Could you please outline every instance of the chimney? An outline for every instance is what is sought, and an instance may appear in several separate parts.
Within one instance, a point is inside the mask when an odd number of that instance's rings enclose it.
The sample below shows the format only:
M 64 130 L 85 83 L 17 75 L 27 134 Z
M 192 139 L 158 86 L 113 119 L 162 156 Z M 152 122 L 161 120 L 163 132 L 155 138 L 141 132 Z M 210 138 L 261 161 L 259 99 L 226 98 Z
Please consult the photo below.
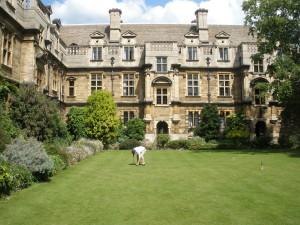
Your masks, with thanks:
M 195 16 L 196 14 L 197 27 L 199 34 L 199 40 L 202 42 L 208 42 L 208 31 L 207 18 L 208 10 L 206 9 L 201 8 L 197 10 L 196 9 Z
M 120 9 L 114 8 L 109 10 L 110 18 L 110 42 L 118 42 L 120 41 L 121 31 L 121 25 L 120 27 L 121 21 L 121 17 L 122 11 Z

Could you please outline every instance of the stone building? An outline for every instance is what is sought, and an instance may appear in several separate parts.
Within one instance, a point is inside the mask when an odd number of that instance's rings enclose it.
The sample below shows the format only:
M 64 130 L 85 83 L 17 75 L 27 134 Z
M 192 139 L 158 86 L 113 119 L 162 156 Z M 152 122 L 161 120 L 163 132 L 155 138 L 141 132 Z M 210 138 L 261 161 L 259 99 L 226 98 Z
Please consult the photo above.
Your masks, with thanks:
M 121 18 L 122 13 L 120 9 L 109 10 L 110 24 L 92 25 L 62 25 L 59 19 L 50 20 L 51 6 L 45 6 L 40 0 L 1 0 L 0 5 L 0 41 L 1 45 L 0 70 L 1 76 L 14 82 L 34 82 L 39 90 L 60 102 L 66 113 L 71 106 L 85 105 L 88 97 L 94 90 L 104 89 L 111 92 L 118 107 L 118 112 L 124 123 L 135 117 L 144 119 L 146 126 L 146 140 L 153 141 L 158 133 L 169 133 L 172 139 L 187 138 L 195 126 L 201 122 L 199 118 L 203 105 L 208 103 L 217 105 L 223 126 L 226 122 L 226 117 L 238 111 L 244 112 L 249 120 L 252 136 L 270 135 L 276 143 L 279 134 L 281 109 L 271 97 L 262 98 L 255 84 L 262 82 L 270 82 L 272 78 L 265 72 L 272 58 L 266 55 L 263 60 L 252 60 L 251 56 L 257 52 L 256 39 L 248 34 L 248 28 L 240 25 L 207 25 L 207 9 L 198 9 L 195 13 L 195 21 L 190 24 L 123 24 Z

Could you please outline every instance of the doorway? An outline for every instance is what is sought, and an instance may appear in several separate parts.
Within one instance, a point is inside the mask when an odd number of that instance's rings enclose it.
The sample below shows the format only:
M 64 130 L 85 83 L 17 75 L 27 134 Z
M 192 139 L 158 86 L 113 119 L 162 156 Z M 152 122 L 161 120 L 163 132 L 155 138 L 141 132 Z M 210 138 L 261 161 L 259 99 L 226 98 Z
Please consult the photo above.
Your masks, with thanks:
M 169 132 L 168 124 L 164 121 L 161 121 L 157 123 L 157 134 L 168 134 Z
M 266 135 L 266 123 L 262 121 L 258 121 L 255 126 L 255 131 L 257 139 L 258 137 L 262 137 Z

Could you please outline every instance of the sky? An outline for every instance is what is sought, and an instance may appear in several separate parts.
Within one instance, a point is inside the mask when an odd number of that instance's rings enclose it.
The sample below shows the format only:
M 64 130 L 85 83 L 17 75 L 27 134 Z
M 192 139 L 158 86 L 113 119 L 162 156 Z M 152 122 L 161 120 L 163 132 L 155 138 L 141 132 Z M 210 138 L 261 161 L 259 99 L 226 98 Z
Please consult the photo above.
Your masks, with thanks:
M 243 20 L 244 16 L 241 7 L 243 0 L 41 0 L 47 5 L 51 5 L 53 13 L 52 18 L 60 18 L 63 24 L 90 24 L 109 23 L 109 15 L 108 10 L 112 8 L 120 8 L 122 11 L 122 19 L 123 23 L 175 23 L 188 24 L 196 18 L 194 12 L 199 8 L 204 8 L 208 9 L 208 24 L 243 24 Z

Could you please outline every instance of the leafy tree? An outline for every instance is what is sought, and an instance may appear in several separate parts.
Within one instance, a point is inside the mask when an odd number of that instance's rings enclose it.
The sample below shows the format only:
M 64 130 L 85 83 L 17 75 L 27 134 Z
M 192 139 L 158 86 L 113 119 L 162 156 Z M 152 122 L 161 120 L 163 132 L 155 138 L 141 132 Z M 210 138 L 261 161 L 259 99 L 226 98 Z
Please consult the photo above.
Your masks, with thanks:
M 71 107 L 71 108 L 68 114 L 67 115 L 67 128 L 71 135 L 73 135 L 74 139 L 77 140 L 81 137 L 85 137 L 86 136 L 85 125 L 85 115 L 86 117 L 85 110 L 87 110 L 83 107 Z
M 202 109 L 200 117 L 201 117 L 201 121 L 197 128 L 195 129 L 194 134 L 195 136 L 199 136 L 204 138 L 207 141 L 211 140 L 216 139 L 219 137 L 220 125 L 220 119 L 218 113 L 217 107 L 214 105 L 210 104 L 206 104 Z
M 282 133 L 299 133 L 300 121 L 299 115 L 300 113 L 300 55 L 300 2 L 292 0 L 245 0 L 243 3 L 243 9 L 245 13 L 245 22 L 250 28 L 250 33 L 257 36 L 259 53 L 258 57 L 262 57 L 265 54 L 273 55 L 276 54 L 276 58 L 269 67 L 269 72 L 273 77 L 273 81 L 269 87 L 274 96 L 285 108 L 282 114 Z
M 92 94 L 88 99 L 88 103 L 86 112 L 86 116 L 85 123 L 87 136 L 92 138 L 99 139 L 105 145 L 110 143 L 117 137 L 120 120 L 117 116 L 116 111 L 116 106 L 114 102 L 113 98 L 110 92 L 105 91 L 97 91 Z
M 12 94 L 16 93 L 17 89 L 15 85 L 10 83 L 9 82 L 5 80 L 0 77 L 0 102 L 4 102 L 7 101 L 8 98 L 10 94 Z
M 129 120 L 127 124 L 124 132 L 126 136 L 130 139 L 135 139 L 141 141 L 144 139 L 145 133 L 145 124 L 143 120 L 138 118 L 130 120 Z
M 22 130 L 23 128 L 26 135 L 36 137 L 40 141 L 49 140 L 58 137 L 67 137 L 67 130 L 65 124 L 62 122 L 57 104 L 49 99 L 41 93 L 37 92 L 33 84 L 23 84 L 16 95 L 12 97 L 11 102 L 11 109 L 10 111 L 11 117 Z
M 240 113 L 239 114 L 235 114 L 228 117 L 226 120 L 225 137 L 229 139 L 232 139 L 238 142 L 242 141 L 246 141 L 250 136 L 249 128 L 247 123 L 245 119 L 245 115 Z

